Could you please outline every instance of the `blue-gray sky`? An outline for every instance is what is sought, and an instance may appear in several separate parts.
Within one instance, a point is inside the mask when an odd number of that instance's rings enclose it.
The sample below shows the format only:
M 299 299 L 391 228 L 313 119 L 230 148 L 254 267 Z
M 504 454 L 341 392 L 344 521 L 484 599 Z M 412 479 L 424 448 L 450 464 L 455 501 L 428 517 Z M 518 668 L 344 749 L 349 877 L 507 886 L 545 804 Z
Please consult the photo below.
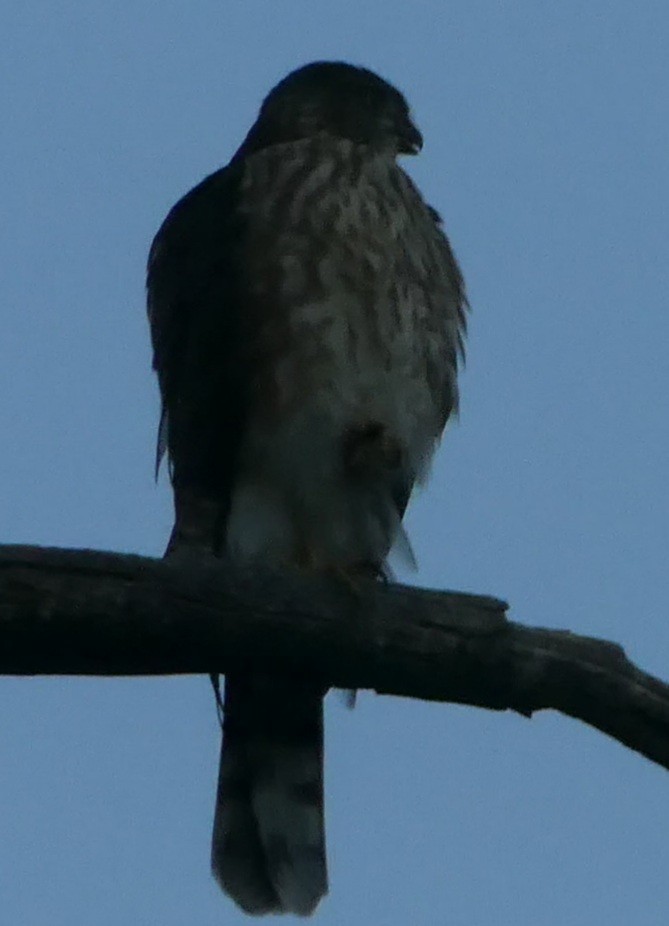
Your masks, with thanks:
M 92 547 L 160 555 L 170 530 L 169 487 L 151 480 L 157 408 L 143 304 L 143 266 L 152 234 L 175 199 L 232 155 L 269 87 L 289 69 L 315 58 L 341 58 L 372 67 L 405 90 L 426 138 L 424 153 L 407 167 L 441 212 L 467 278 L 473 310 L 461 418 L 446 436 L 429 486 L 413 504 L 408 523 L 421 567 L 413 582 L 497 594 L 510 600 L 514 619 L 618 640 L 645 668 L 669 676 L 667 547 L 669 450 L 667 125 L 669 8 L 664 2 L 429 0 L 423 3 L 298 1 L 284 3 L 129 0 L 11 4 L 2 13 L 0 304 L 1 541 Z M 532 719 L 363 695 L 352 714 L 331 697 L 327 714 L 327 806 L 332 890 L 316 917 L 318 923 L 554 926 L 664 924 L 669 913 L 669 780 L 667 773 L 575 721 L 547 714 Z M 0 679 L 0 903 L 3 921 L 21 926 L 242 924 L 242 915 L 218 892 L 207 871 L 218 745 L 216 719 L 205 679 L 154 680 Z

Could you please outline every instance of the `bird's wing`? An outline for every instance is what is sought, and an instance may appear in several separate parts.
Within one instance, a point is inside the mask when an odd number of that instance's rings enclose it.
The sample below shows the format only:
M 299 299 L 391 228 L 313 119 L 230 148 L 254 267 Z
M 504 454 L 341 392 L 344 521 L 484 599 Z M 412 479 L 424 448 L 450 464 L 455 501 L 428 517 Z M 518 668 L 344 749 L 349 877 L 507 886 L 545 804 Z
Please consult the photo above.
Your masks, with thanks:
M 153 348 L 153 366 L 158 375 L 162 404 L 155 469 L 167 450 L 174 487 L 188 487 L 220 499 L 230 490 L 244 421 L 244 364 L 241 332 L 243 307 L 239 281 L 239 254 L 243 232 L 237 207 L 240 171 L 236 165 L 223 168 L 202 181 L 173 207 L 156 235 L 150 251 L 147 274 L 148 312 Z

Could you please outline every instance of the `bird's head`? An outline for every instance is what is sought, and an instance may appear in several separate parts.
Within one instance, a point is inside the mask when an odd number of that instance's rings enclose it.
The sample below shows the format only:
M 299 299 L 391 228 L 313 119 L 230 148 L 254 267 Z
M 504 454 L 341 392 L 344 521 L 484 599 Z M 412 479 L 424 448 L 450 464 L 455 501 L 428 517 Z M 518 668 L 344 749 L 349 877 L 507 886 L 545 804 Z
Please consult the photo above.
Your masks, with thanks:
M 262 104 L 259 115 L 242 148 L 246 153 L 278 143 L 306 138 L 323 133 L 379 148 L 389 149 L 395 154 L 417 154 L 422 146 L 422 136 L 412 120 L 408 105 L 401 92 L 370 70 L 341 62 L 314 62 L 290 73 L 272 89 Z

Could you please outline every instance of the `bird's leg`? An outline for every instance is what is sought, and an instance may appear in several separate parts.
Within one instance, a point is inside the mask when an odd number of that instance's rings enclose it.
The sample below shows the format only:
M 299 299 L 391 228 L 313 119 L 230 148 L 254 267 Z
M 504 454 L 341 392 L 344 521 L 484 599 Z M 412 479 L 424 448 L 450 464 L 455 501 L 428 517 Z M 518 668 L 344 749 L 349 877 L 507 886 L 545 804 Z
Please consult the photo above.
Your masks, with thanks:
M 306 544 L 301 544 L 295 559 L 295 564 L 300 571 L 333 579 L 359 599 L 364 591 L 365 587 L 370 580 L 377 580 L 382 574 L 382 570 L 374 564 L 361 562 L 344 564 L 330 562 L 319 556 L 317 552 Z
M 220 521 L 220 502 L 192 488 L 175 487 L 175 522 L 166 551 L 165 556 L 171 558 L 177 555 L 181 558 L 186 556 L 199 559 L 219 554 L 221 526 Z

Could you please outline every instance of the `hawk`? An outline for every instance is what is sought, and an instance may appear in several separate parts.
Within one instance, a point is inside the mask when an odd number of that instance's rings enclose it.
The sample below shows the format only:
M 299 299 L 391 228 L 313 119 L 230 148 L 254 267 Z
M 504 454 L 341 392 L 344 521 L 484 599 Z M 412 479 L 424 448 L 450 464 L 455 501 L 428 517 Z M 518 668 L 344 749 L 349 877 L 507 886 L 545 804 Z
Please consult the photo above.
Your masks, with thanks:
M 463 348 L 466 302 L 462 277 L 436 211 L 426 204 L 397 157 L 419 153 L 423 142 L 403 94 L 370 70 L 340 62 L 313 62 L 291 73 L 269 92 L 250 131 L 229 164 L 209 176 L 174 205 L 155 237 L 148 261 L 147 290 L 154 365 L 162 398 L 157 464 L 167 450 L 175 501 L 175 523 L 166 555 L 214 555 L 281 568 L 334 572 L 350 578 L 381 574 L 390 549 L 403 539 L 401 523 L 413 486 L 425 478 L 433 451 L 458 402 L 456 374 Z M 212 871 L 222 887 L 248 914 L 279 912 L 309 915 L 327 891 L 323 804 L 323 688 L 304 678 L 240 670 L 226 676 L 223 738 L 212 845 Z

